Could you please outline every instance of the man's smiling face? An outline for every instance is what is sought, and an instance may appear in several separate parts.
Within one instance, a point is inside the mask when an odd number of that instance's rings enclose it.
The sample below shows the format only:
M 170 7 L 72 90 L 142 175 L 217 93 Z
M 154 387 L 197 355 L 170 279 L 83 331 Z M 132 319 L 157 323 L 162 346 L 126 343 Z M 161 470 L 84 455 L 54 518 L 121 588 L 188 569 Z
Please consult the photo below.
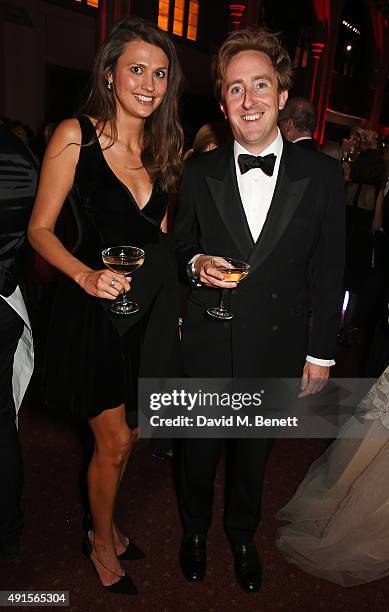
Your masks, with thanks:
M 277 135 L 277 122 L 278 110 L 284 107 L 288 96 L 287 91 L 279 92 L 277 76 L 269 58 L 265 53 L 254 50 L 249 50 L 240 52 L 232 58 L 227 67 L 222 89 L 223 99 L 221 107 L 230 124 L 231 129 L 236 140 L 247 150 L 254 155 L 258 155 L 274 141 Z

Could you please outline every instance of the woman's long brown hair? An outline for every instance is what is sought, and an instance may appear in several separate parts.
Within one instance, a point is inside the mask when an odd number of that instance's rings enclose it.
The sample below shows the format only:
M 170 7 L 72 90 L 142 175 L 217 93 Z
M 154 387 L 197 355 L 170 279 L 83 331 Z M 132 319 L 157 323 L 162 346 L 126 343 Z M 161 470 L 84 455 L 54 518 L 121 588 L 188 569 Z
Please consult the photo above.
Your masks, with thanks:
M 183 135 L 178 112 L 178 103 L 182 81 L 182 73 L 174 45 L 167 34 L 151 23 L 139 18 L 126 18 L 117 22 L 97 54 L 91 78 L 89 94 L 80 111 L 97 119 L 96 130 L 98 134 L 102 133 L 108 124 L 110 131 L 111 144 L 117 139 L 116 114 L 116 106 L 113 90 L 107 89 L 107 75 L 114 70 L 117 61 L 124 51 L 124 46 L 131 41 L 140 40 L 161 48 L 169 59 L 167 92 L 160 105 L 145 121 L 142 154 L 141 159 L 152 180 L 157 178 L 162 188 L 173 191 L 182 171 L 182 157 Z

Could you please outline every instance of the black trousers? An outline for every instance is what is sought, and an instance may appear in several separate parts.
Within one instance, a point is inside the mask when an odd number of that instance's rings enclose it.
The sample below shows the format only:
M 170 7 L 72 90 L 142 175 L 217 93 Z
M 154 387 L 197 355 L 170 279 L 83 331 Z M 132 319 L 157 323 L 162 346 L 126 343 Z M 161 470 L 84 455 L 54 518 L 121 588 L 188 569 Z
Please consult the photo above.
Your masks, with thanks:
M 24 327 L 23 321 L 1 297 L 0 299 L 0 550 L 4 549 L 18 541 L 22 528 L 22 514 L 20 505 L 23 480 L 23 468 L 21 448 L 15 422 L 16 416 L 12 390 L 12 379 L 14 355 Z
M 224 447 L 226 457 L 224 522 L 225 531 L 232 544 L 245 544 L 251 541 L 260 522 L 262 487 L 266 463 L 271 449 L 272 439 L 192 439 L 182 440 L 179 461 L 179 502 L 184 533 L 189 536 L 198 533 L 206 533 L 211 524 L 214 492 L 214 483 L 217 466 Z

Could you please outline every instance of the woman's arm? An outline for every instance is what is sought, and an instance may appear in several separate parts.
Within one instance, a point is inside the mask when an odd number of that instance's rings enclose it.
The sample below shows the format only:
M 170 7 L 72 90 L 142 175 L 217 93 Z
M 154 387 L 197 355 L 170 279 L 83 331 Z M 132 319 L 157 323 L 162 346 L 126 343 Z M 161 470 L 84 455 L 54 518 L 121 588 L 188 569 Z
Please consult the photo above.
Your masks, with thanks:
M 168 214 L 167 211 L 161 223 L 160 228 L 163 233 L 168 233 Z
M 28 229 L 28 237 L 34 249 L 52 265 L 79 284 L 90 295 L 108 299 L 115 299 L 121 290 L 129 290 L 129 284 L 124 276 L 107 270 L 94 271 L 71 254 L 54 234 L 55 225 L 67 196 L 72 188 L 81 145 L 81 131 L 78 121 L 73 118 L 62 122 L 55 131 L 48 145 L 43 162 L 38 190 Z M 116 282 L 115 287 L 110 286 L 113 278 Z

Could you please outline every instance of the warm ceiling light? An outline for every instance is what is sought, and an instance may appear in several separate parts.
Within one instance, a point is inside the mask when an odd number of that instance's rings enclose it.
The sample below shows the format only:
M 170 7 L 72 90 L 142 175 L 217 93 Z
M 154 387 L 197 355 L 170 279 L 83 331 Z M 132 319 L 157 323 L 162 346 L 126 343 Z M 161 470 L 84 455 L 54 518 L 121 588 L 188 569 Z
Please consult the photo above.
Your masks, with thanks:
M 349 52 L 352 50 L 352 46 L 351 44 L 347 44 L 346 47 L 346 51 Z
M 360 31 L 354 26 L 347 21 L 346 20 L 342 20 L 342 24 L 346 27 L 350 29 L 355 33 L 360 34 Z

